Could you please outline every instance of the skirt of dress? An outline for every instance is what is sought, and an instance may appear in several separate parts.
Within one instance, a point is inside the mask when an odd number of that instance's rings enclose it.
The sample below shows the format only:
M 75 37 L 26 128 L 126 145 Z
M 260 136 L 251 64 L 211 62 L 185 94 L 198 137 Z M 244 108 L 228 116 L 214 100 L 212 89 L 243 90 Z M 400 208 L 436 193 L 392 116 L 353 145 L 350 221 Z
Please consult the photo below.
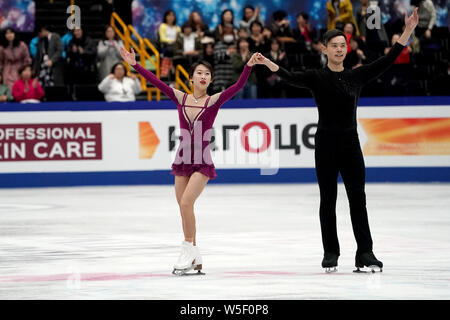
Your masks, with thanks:
M 182 163 L 180 164 L 172 164 L 172 169 L 170 173 L 170 174 L 174 175 L 183 176 L 189 176 L 193 173 L 195 172 L 199 172 L 209 177 L 211 180 L 217 177 L 217 174 L 214 166 L 213 165 L 201 164 L 186 164 Z

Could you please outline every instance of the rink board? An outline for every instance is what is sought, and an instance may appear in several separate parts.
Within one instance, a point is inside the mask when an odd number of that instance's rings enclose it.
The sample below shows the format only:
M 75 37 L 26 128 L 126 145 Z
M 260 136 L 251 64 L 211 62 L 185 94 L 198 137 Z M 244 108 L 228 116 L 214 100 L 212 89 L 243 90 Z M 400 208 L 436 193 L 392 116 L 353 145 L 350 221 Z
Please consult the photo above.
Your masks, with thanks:
M 174 178 L 169 172 L 179 145 L 179 136 L 185 134 L 179 130 L 179 118 L 174 104 L 170 101 L 156 102 L 140 102 L 131 103 L 75 102 L 42 103 L 38 105 L 4 104 L 0 107 L 0 187 L 23 187 L 91 185 L 172 184 Z M 226 103 L 219 111 L 213 129 L 211 143 L 212 157 L 219 176 L 209 183 L 281 183 L 316 182 L 314 164 L 314 134 L 317 128 L 317 110 L 312 99 L 278 99 L 274 100 L 233 100 Z M 358 133 L 365 159 L 368 182 L 450 182 L 450 97 L 429 97 L 403 98 L 364 98 L 360 100 L 358 111 Z

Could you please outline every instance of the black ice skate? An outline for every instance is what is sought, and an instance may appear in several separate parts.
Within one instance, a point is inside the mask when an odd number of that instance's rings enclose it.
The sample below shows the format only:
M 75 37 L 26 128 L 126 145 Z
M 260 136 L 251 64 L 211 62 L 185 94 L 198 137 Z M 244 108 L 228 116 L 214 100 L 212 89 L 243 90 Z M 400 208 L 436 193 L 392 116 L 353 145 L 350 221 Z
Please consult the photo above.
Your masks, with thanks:
M 338 257 L 339 257 L 336 253 L 326 252 L 325 251 L 324 257 L 322 261 L 322 267 L 326 269 L 324 270 L 328 273 L 335 272 L 337 271 L 338 261 Z
M 376 258 L 373 253 L 374 252 L 365 252 L 367 253 L 357 254 L 355 258 L 355 265 L 357 269 L 353 271 L 356 273 L 364 273 L 371 272 L 373 273 L 378 272 L 382 272 L 383 263 Z

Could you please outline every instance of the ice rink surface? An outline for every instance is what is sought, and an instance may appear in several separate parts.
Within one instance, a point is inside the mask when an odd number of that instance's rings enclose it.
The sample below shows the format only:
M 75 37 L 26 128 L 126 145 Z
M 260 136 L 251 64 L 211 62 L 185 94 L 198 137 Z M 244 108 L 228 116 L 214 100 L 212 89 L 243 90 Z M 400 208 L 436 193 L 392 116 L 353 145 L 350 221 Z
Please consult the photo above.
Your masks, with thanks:
M 337 207 L 338 228 L 341 250 L 338 273 L 326 274 L 321 267 L 322 251 L 318 210 L 319 204 L 318 186 L 314 184 L 208 185 L 195 205 L 198 245 L 203 257 L 204 276 L 178 277 L 171 275 L 172 268 L 179 254 L 182 237 L 181 220 L 173 186 L 85 187 L 70 188 L 0 189 L 0 299 L 280 299 L 450 299 L 450 184 L 367 184 L 366 189 L 369 220 L 374 242 L 374 253 L 385 265 L 382 274 L 353 274 L 356 246 L 351 227 L 348 204 L 344 187 L 340 183 Z

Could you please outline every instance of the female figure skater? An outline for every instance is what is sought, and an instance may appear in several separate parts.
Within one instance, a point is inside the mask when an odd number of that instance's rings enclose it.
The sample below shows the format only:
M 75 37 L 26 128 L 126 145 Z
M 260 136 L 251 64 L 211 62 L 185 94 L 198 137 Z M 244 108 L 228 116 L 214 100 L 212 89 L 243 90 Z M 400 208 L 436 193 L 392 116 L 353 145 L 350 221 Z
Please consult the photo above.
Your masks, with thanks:
M 211 158 L 209 146 L 212 126 L 216 116 L 221 106 L 243 88 L 256 61 L 256 54 L 253 55 L 247 63 L 237 82 L 222 92 L 217 93 L 211 96 L 207 95 L 207 89 L 214 77 L 214 70 L 208 62 L 198 61 L 192 65 L 189 74 L 194 87 L 193 94 L 188 94 L 172 88 L 161 81 L 152 73 L 141 66 L 135 59 L 135 53 L 133 49 L 129 52 L 122 47 L 120 51 L 123 59 L 151 83 L 165 94 L 176 104 L 179 116 L 181 135 L 180 144 L 175 161 L 172 165 L 171 174 L 175 175 L 175 193 L 181 212 L 183 229 L 185 240 L 182 244 L 181 252 L 178 260 L 174 267 L 173 274 L 182 275 L 192 269 L 197 270 L 201 275 L 202 261 L 196 242 L 196 234 L 194 210 L 194 203 L 201 193 L 209 179 L 214 179 L 217 175 Z
M 337 179 L 340 171 L 346 189 L 349 202 L 352 225 L 357 244 L 357 250 L 355 260 L 356 272 L 361 272 L 360 268 L 369 267 L 373 271 L 382 271 L 382 262 L 376 259 L 372 251 L 373 245 L 367 217 L 365 187 L 365 166 L 357 132 L 356 107 L 362 87 L 385 72 L 395 61 L 402 51 L 418 23 L 418 14 L 416 9 L 409 18 L 405 12 L 405 23 L 406 27 L 400 38 L 387 55 L 382 57 L 370 64 L 354 69 L 344 69 L 343 63 L 347 50 L 346 34 L 336 29 L 326 32 L 323 37 L 324 46 L 322 52 L 328 56 L 328 64 L 323 69 L 309 70 L 302 72 L 289 72 L 262 56 L 258 56 L 258 63 L 264 64 L 290 84 L 299 87 L 310 89 L 317 105 L 319 114 L 318 127 L 315 137 L 315 161 L 316 171 L 320 192 L 320 217 L 324 255 L 322 266 L 327 272 L 336 270 L 340 249 L 337 236 L 335 207 L 337 195 Z

